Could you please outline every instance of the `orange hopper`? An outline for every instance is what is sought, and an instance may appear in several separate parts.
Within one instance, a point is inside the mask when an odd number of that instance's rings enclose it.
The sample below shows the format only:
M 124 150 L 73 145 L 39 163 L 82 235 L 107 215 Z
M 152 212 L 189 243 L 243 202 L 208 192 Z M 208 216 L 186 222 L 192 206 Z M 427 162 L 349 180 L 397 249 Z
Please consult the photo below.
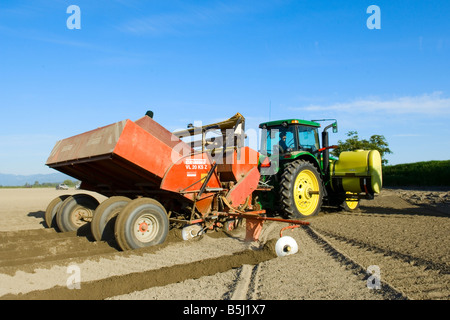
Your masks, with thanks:
M 147 115 L 136 121 L 125 120 L 71 137 L 57 142 L 46 163 L 50 167 L 82 181 L 82 189 L 94 191 L 107 196 L 122 195 L 134 198 L 140 196 L 149 196 L 159 193 L 169 192 L 169 196 L 178 196 L 195 203 L 196 208 L 203 214 L 210 213 L 214 194 L 223 190 L 224 183 L 231 187 L 225 198 L 234 206 L 242 205 L 257 187 L 260 175 L 257 167 L 259 153 L 247 147 L 237 146 L 223 150 L 223 157 L 211 156 L 211 150 L 203 145 L 202 150 L 198 150 L 164 128 Z M 219 125 L 220 129 L 232 129 L 240 114 Z

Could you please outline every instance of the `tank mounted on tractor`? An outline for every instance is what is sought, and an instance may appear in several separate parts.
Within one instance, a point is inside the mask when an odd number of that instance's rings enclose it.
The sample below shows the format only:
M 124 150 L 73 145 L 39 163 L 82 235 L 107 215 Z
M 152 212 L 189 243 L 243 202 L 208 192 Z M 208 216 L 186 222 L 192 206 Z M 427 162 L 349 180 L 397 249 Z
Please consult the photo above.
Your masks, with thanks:
M 329 159 L 328 128 L 338 129 L 335 122 L 322 131 L 322 147 L 319 146 L 318 121 L 288 120 L 267 122 L 260 125 L 264 137 L 260 152 L 245 146 L 245 118 L 239 113 L 225 121 L 199 127 L 190 126 L 185 130 L 172 133 L 153 120 L 153 112 L 149 112 L 137 121 L 125 120 L 71 137 L 57 142 L 46 163 L 50 167 L 82 181 L 80 189 L 97 192 L 109 198 L 101 203 L 87 193 L 60 196 L 48 204 L 45 215 L 46 224 L 62 232 L 73 231 L 87 224 L 97 241 L 115 241 L 122 250 L 127 250 L 156 245 L 164 242 L 170 228 L 179 228 L 185 240 L 212 230 L 223 229 L 229 230 L 245 219 L 247 241 L 258 240 L 263 222 L 269 220 L 290 223 L 290 229 L 310 223 L 299 219 L 317 214 L 323 202 L 344 205 L 351 209 L 356 207 L 360 198 L 370 198 L 381 189 L 381 160 L 378 151 L 343 152 L 339 159 Z M 278 255 L 294 254 L 298 247 L 293 239 L 282 235 L 275 247 Z M 274 210 L 280 210 L 285 217 L 267 216 Z

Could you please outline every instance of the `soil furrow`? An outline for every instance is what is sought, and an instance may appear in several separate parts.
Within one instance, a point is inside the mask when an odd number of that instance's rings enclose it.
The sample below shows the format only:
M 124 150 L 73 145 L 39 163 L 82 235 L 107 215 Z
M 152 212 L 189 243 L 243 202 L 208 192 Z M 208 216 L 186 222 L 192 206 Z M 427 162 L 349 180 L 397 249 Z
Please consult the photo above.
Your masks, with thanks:
M 14 295 L 10 294 L 4 295 L 0 299 L 7 300 L 11 300 L 18 299 L 22 300 L 51 299 L 84 299 L 91 300 L 104 299 L 112 296 L 125 294 L 158 286 L 163 286 L 189 279 L 194 279 L 215 274 L 220 272 L 224 272 L 245 265 L 255 265 L 261 262 L 275 258 L 272 249 L 270 245 L 258 250 L 247 250 L 230 255 L 198 261 L 186 264 L 178 265 L 140 272 L 110 277 L 96 281 L 82 282 L 79 289 L 74 289 L 70 290 L 64 286 L 59 286 L 44 290 L 34 291 L 23 294 Z
M 370 276 L 367 271 L 367 267 L 358 262 L 348 251 L 343 251 L 342 247 L 338 246 L 328 238 L 316 231 L 311 227 L 304 228 L 307 233 L 315 242 L 319 243 L 330 256 L 348 269 L 352 270 L 354 274 L 363 278 L 366 283 Z M 378 293 L 382 294 L 386 299 L 393 300 L 403 300 L 407 298 L 402 292 L 390 284 L 385 281 L 380 281 L 380 287 Z
M 450 266 L 443 263 L 439 263 L 428 260 L 399 252 L 388 250 L 385 248 L 376 246 L 360 241 L 343 236 L 334 234 L 334 233 L 318 229 L 323 235 L 334 238 L 342 243 L 360 248 L 362 251 L 367 250 L 371 252 L 377 253 L 388 256 L 391 256 L 399 260 L 403 260 L 406 264 L 410 264 L 422 266 L 426 267 L 428 269 L 432 269 L 438 271 L 443 274 L 450 274 Z
M 442 270 L 439 265 L 421 260 L 413 259 L 409 257 L 406 260 L 404 255 L 400 255 L 395 252 L 389 252 L 385 250 L 360 243 L 356 244 L 351 239 L 347 239 L 341 236 L 337 237 L 329 233 L 325 235 L 315 231 L 315 233 L 326 239 L 336 250 L 343 252 L 365 270 L 370 266 L 376 265 L 380 271 L 380 279 L 389 286 L 397 291 L 402 293 L 405 297 L 412 300 L 421 299 L 436 299 L 438 295 L 440 299 L 446 299 L 450 298 L 450 276 L 446 270 Z

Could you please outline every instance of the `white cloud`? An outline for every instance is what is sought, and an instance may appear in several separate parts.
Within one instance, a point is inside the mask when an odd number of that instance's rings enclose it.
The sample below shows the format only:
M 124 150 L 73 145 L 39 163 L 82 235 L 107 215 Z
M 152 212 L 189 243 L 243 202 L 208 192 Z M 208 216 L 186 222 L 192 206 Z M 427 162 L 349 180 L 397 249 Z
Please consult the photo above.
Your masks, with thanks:
M 333 104 L 329 105 L 311 105 L 297 109 L 305 111 L 334 111 L 347 112 L 368 113 L 408 114 L 430 114 L 434 115 L 441 114 L 450 114 L 450 98 L 443 97 L 442 92 L 434 92 L 430 94 L 425 94 L 418 96 L 406 96 L 385 100 L 375 97 L 359 99 L 353 101 Z
M 415 137 L 422 137 L 426 135 L 421 134 L 409 133 L 405 133 L 403 134 L 394 134 L 391 136 L 396 137 L 402 137 L 406 138 Z
M 118 28 L 120 31 L 139 35 L 145 35 L 178 34 L 186 32 L 187 27 L 205 26 L 222 22 L 225 18 L 248 12 L 248 8 L 244 5 L 240 4 L 229 4 L 222 2 L 213 2 L 203 6 L 185 6 L 179 11 L 163 13 L 158 13 L 153 15 L 135 18 L 122 24 Z

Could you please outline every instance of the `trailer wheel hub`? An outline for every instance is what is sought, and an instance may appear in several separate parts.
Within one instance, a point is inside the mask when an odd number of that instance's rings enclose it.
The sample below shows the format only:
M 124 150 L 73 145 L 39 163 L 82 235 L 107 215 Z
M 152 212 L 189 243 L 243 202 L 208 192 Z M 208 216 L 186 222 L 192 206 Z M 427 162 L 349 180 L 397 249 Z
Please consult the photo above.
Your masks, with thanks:
M 135 230 L 134 234 L 137 239 L 142 242 L 149 242 L 153 240 L 158 233 L 159 227 L 158 221 L 157 220 L 153 215 L 149 214 L 146 214 L 142 216 L 136 221 L 134 230 Z
M 82 207 L 80 206 L 73 211 L 73 213 L 70 218 L 71 218 L 71 222 L 75 225 L 79 227 L 83 225 L 84 225 L 85 221 L 87 221 L 86 219 L 91 216 L 91 211 L 87 208 Z
M 146 222 L 142 222 L 139 226 L 139 230 L 142 234 L 143 233 L 148 231 L 148 224 Z

